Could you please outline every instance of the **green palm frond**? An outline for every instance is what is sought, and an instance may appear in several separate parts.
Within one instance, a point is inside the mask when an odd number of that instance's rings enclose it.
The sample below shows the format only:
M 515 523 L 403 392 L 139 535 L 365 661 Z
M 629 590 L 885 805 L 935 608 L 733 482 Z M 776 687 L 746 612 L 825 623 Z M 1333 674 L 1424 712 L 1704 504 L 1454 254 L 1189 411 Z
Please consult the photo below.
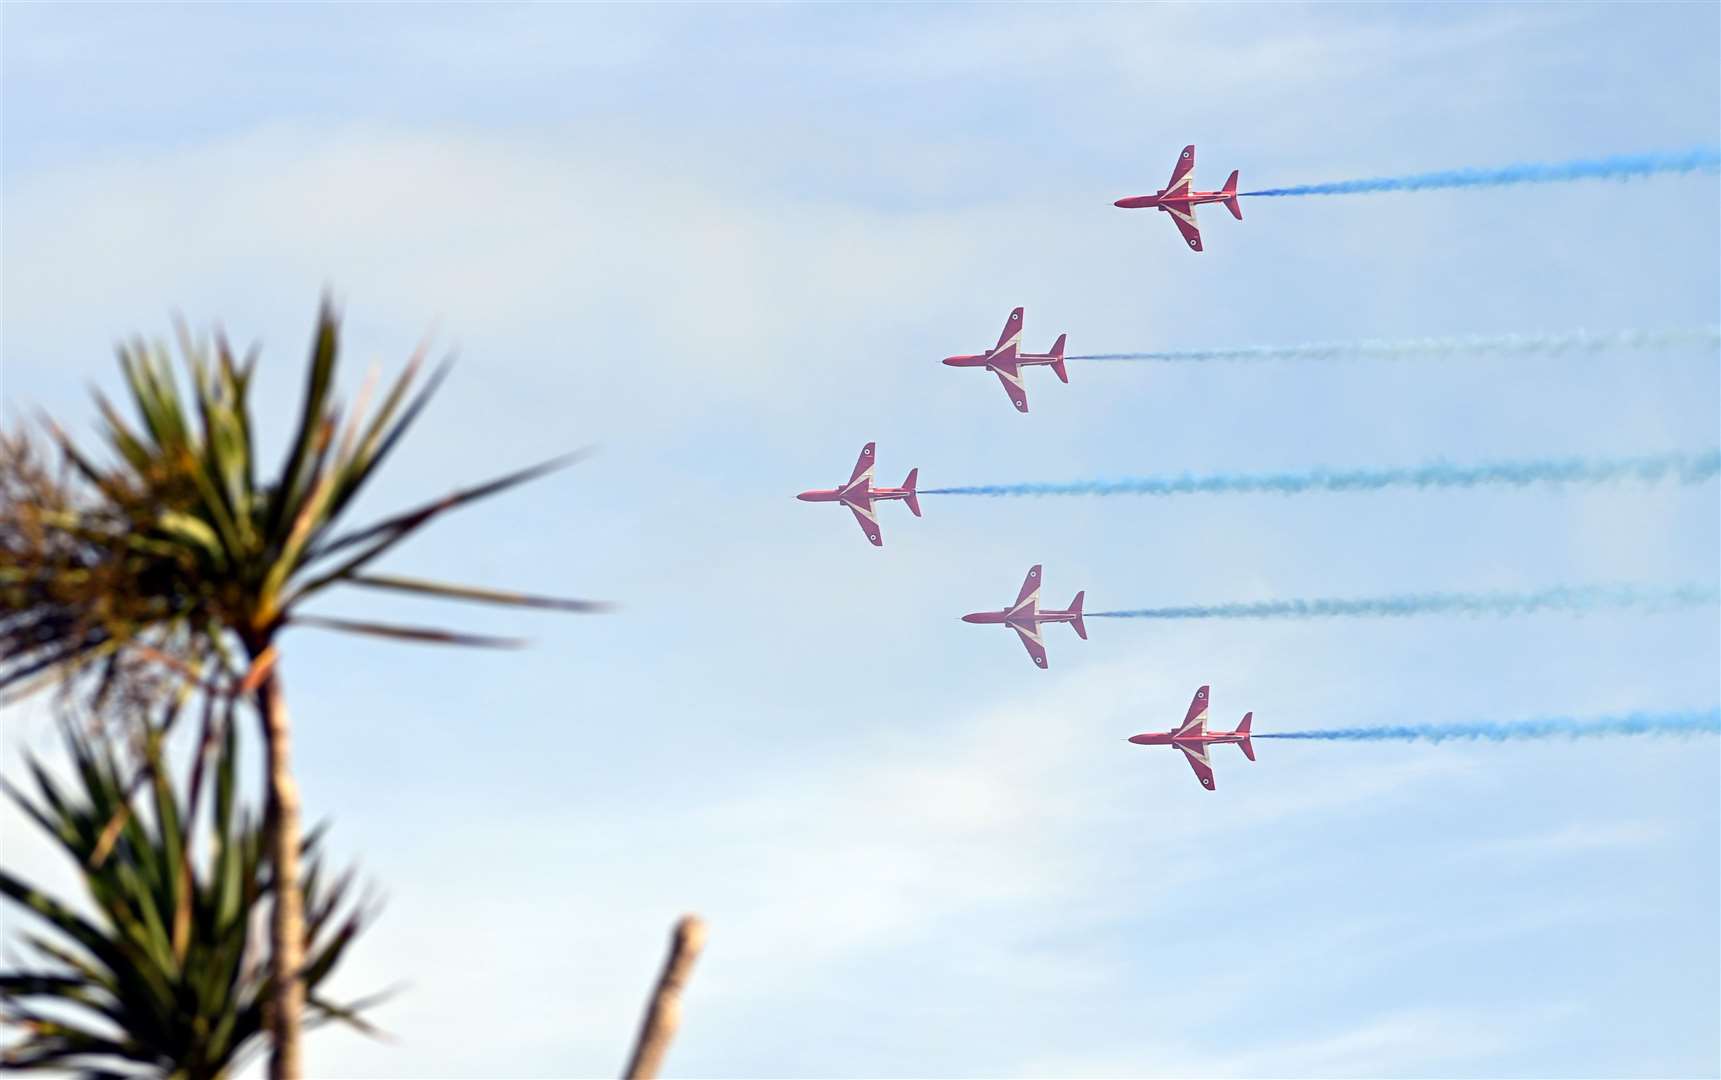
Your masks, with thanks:
M 0 1058 L 6 1066 L 72 1068 L 109 1075 L 168 1075 L 193 1080 L 223 1076 L 244 1055 L 258 1048 L 272 976 L 259 931 L 273 887 L 261 822 L 234 806 L 237 733 L 231 719 L 210 708 L 203 740 L 216 790 L 214 802 L 198 812 L 206 755 L 198 753 L 184 794 L 169 780 L 157 726 L 146 740 L 147 798 L 134 799 L 112 744 L 64 728 L 75 781 L 63 787 L 32 759 L 33 798 L 7 784 L 7 794 L 77 865 L 95 913 L 91 917 L 0 870 L 0 895 L 35 919 L 42 932 L 20 936 L 30 967 L 0 973 L 0 1018 L 23 1034 Z M 305 956 L 312 1019 L 341 1020 L 369 1029 L 352 1006 L 331 1003 L 318 991 L 367 922 L 367 911 L 352 902 L 350 874 L 325 885 L 320 859 L 307 840 Z M 103 853 L 103 836 L 120 821 L 118 839 Z
M 97 394 L 107 455 L 93 455 L 52 423 L 45 425 L 67 468 L 48 469 L 23 431 L 0 435 L 0 691 L 28 690 L 32 679 L 88 671 L 142 645 L 196 666 L 230 633 L 255 654 L 312 598 L 343 582 L 417 592 L 430 596 L 576 611 L 598 611 L 601 605 L 363 573 L 371 564 L 445 512 L 474 503 L 578 460 L 568 455 L 473 486 L 367 526 L 346 527 L 345 513 L 421 414 L 448 371 L 446 362 L 421 380 L 422 348 L 367 412 L 363 398 L 348 409 L 335 399 L 340 322 L 326 299 L 318 314 L 303 400 L 286 455 L 273 480 L 262 484 L 249 400 L 256 354 L 239 361 L 219 334 L 212 349 L 178 327 L 190 391 L 183 394 L 166 351 L 137 339 L 118 351 L 133 419 Z M 451 633 L 392 637 L 483 644 L 483 639 Z M 375 628 L 355 625 L 336 628 L 373 633 Z

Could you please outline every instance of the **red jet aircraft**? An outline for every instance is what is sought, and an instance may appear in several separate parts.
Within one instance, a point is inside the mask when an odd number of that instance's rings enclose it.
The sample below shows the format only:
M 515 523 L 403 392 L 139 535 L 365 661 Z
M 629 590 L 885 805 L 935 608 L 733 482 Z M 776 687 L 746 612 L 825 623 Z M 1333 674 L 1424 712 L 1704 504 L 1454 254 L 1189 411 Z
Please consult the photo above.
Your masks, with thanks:
M 1170 745 L 1183 752 L 1201 783 L 1207 790 L 1215 790 L 1215 781 L 1207 747 L 1214 744 L 1237 743 L 1248 760 L 1255 760 L 1250 734 L 1252 712 L 1245 715 L 1234 732 L 1207 731 L 1209 687 L 1204 685 L 1197 690 L 1182 725 L 1171 731 L 1163 733 L 1146 733 L 1133 736 L 1127 741 L 1140 745 Z
M 1194 209 L 1202 203 L 1223 202 L 1235 218 L 1243 220 L 1237 197 L 1238 171 L 1234 170 L 1221 191 L 1200 192 L 1192 190 L 1192 176 L 1195 160 L 1195 148 L 1193 144 L 1184 148 L 1167 187 L 1153 195 L 1128 197 L 1116 201 L 1114 205 L 1121 208 L 1155 208 L 1167 212 L 1192 250 L 1199 252 L 1203 249 Z
M 980 624 L 1001 624 L 1016 631 L 1038 668 L 1047 669 L 1047 657 L 1039 626 L 1043 624 L 1064 622 L 1071 623 L 1078 637 L 1085 640 L 1087 636 L 1082 609 L 1085 592 L 1077 592 L 1067 611 L 1039 610 L 1038 603 L 1042 567 L 1036 563 L 1028 573 L 1015 604 L 1000 611 L 972 613 L 962 617 L 965 622 Z
M 819 489 L 802 492 L 796 496 L 800 501 L 817 502 L 840 502 L 851 510 L 866 536 L 874 546 L 882 546 L 881 532 L 872 503 L 899 499 L 905 501 L 910 511 L 917 517 L 921 516 L 916 489 L 918 469 L 911 469 L 901 488 L 875 487 L 871 486 L 875 465 L 875 442 L 869 442 L 863 447 L 848 484 L 834 489 Z
M 983 354 L 956 355 L 945 358 L 941 363 L 955 367 L 983 367 L 997 374 L 1006 392 L 1019 412 L 1028 412 L 1022 368 L 1039 365 L 1050 366 L 1061 381 L 1067 384 L 1069 380 L 1064 361 L 1066 334 L 1060 334 L 1048 354 L 1023 353 L 1019 351 L 1023 325 L 1023 307 L 1017 307 L 1012 311 L 994 348 Z

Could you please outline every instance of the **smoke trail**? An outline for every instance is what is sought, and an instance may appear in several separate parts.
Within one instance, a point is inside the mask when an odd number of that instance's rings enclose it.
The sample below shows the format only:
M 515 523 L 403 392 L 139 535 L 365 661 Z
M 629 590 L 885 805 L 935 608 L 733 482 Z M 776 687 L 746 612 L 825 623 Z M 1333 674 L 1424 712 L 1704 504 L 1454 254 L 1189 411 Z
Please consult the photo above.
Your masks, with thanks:
M 1721 708 L 1704 712 L 1674 713 L 1631 713 L 1620 716 L 1585 719 L 1553 717 L 1511 722 L 1477 722 L 1452 725 L 1408 725 L 1252 734 L 1253 739 L 1292 739 L 1332 741 L 1408 741 L 1441 742 L 1451 740 L 1487 740 L 1496 742 L 1523 739 L 1576 738 L 1614 736 L 1689 736 L 1721 733 Z
M 1375 340 L 1287 345 L 1070 355 L 1071 360 L 1182 362 L 1237 361 L 1405 359 L 1484 355 L 1533 357 L 1599 353 L 1628 350 L 1659 351 L 1690 347 L 1714 350 L 1721 346 L 1721 326 L 1680 330 L 1553 334 L 1481 336 L 1411 339 L 1396 341 Z
M 1625 179 L 1664 173 L 1714 172 L 1721 167 L 1721 148 L 1700 148 L 1683 151 L 1611 156 L 1602 158 L 1550 163 L 1523 163 L 1488 169 L 1470 168 L 1400 176 L 1349 180 L 1269 189 L 1240 193 L 1246 196 L 1279 196 L 1326 195 L 1558 182 L 1586 179 Z
M 1396 618 L 1435 614 L 1511 616 L 1556 611 L 1580 614 L 1605 609 L 1653 612 L 1712 605 L 1721 602 L 1721 589 L 1712 586 L 1690 584 L 1660 589 L 1625 585 L 1564 586 L 1523 593 L 1427 593 L 1364 598 L 1313 598 L 1088 612 L 1087 618 L 1125 618 L 1171 620 L 1210 619 L 1304 619 L 1334 617 Z
M 922 495 L 1029 496 L 1098 496 L 1121 495 L 1165 496 L 1201 494 L 1340 492 L 1373 491 L 1390 488 L 1469 488 L 1482 486 L 1548 484 L 1593 484 L 1629 480 L 1647 483 L 1670 480 L 1686 485 L 1704 482 L 1721 474 L 1721 449 L 1696 455 L 1672 454 L 1600 460 L 1560 459 L 1461 466 L 1440 462 L 1413 467 L 1244 474 L 1223 473 L 1200 476 L 1191 474 L 1055 483 L 1028 483 L 958 486 L 921 490 Z

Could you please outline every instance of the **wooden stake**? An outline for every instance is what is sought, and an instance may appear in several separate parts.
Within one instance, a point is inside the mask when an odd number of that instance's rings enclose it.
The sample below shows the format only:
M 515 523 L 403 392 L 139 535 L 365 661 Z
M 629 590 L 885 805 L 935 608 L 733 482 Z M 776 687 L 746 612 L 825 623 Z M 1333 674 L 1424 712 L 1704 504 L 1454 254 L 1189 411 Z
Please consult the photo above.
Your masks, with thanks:
M 693 964 L 702 949 L 706 935 L 706 923 L 696 915 L 687 915 L 679 920 L 673 933 L 670 951 L 643 1020 L 626 1074 L 626 1080 L 656 1080 L 670 1043 L 679 1025 L 681 1016 L 680 996 L 689 976 Z

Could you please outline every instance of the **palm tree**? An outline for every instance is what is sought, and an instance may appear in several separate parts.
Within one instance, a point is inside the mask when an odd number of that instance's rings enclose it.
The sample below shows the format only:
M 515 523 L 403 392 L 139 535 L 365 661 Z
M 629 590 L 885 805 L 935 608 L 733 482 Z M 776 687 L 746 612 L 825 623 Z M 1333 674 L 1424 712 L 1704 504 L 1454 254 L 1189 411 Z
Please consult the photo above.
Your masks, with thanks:
M 318 314 L 303 405 L 283 463 L 273 482 L 259 483 L 249 397 L 256 350 L 237 362 L 223 335 L 215 336 L 214 354 L 177 327 L 192 386 L 191 407 L 181 397 L 166 350 L 137 340 L 120 348 L 120 363 L 139 424 L 131 425 L 99 391 L 95 398 L 113 462 L 99 463 L 49 420 L 47 427 L 70 469 L 57 474 L 40 463 L 22 432 L 4 439 L 0 455 L 0 690 L 23 694 L 49 681 L 86 688 L 100 698 L 152 662 L 193 683 L 227 667 L 243 671 L 242 688 L 258 709 L 264 738 L 270 857 L 279 886 L 273 892 L 271 951 L 280 978 L 272 985 L 270 1076 L 276 1080 L 300 1076 L 299 1034 L 304 998 L 301 957 L 304 934 L 299 878 L 300 802 L 290 763 L 290 726 L 279 664 L 278 637 L 290 625 L 306 625 L 412 641 L 481 646 L 515 645 L 516 641 L 443 630 L 314 616 L 301 610 L 307 601 L 340 584 L 443 598 L 570 611 L 598 611 L 602 605 L 370 573 L 370 565 L 439 516 L 567 465 L 580 455 L 565 455 L 459 491 L 361 528 L 344 528 L 344 515 L 411 426 L 449 370 L 445 362 L 414 390 L 425 352 L 421 347 L 367 418 L 375 372 L 349 411 L 333 398 L 340 323 L 326 297 Z
M 183 1080 L 222 1078 L 258 1048 L 273 965 L 260 961 L 261 942 L 252 929 L 274 884 L 260 822 L 235 806 L 236 733 L 230 696 L 224 713 L 206 708 L 204 730 L 183 799 L 168 778 L 162 751 L 168 723 L 143 731 L 144 768 L 154 799 L 136 801 L 111 740 L 86 738 L 70 722 L 63 725 L 76 783 L 63 788 L 35 761 L 30 762 L 38 793 L 34 800 L 7 785 L 9 796 L 75 861 L 97 911 L 92 919 L 0 869 L 0 894 L 43 921 L 50 933 L 24 939 L 38 966 L 0 973 L 0 1015 L 26 1034 L 0 1058 L 9 1067 L 78 1068 L 93 1076 L 161 1075 Z M 325 883 L 312 840 L 305 843 L 308 964 L 304 975 L 313 1021 L 342 1020 L 368 1031 L 355 1006 L 328 1003 L 319 990 L 365 922 L 363 909 L 345 904 L 351 876 Z M 201 859 L 197 856 L 199 805 L 212 756 L 214 788 Z

